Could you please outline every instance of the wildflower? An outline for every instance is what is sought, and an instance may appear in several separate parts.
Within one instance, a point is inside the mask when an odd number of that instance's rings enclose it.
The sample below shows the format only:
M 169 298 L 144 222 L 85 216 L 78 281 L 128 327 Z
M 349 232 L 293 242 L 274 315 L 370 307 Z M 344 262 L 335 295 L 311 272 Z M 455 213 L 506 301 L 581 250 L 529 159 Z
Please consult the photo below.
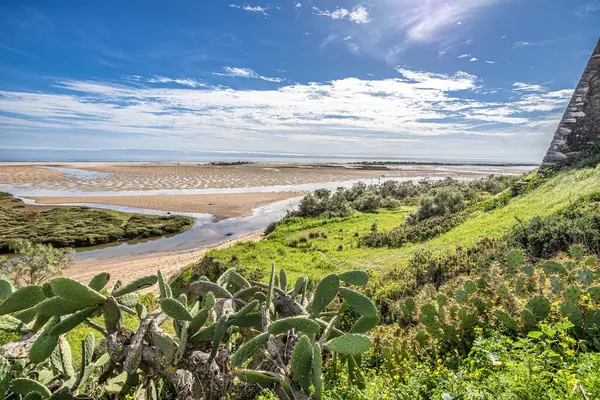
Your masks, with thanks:
M 498 360 L 492 362 L 492 366 L 497 367 L 501 366 L 504 364 L 500 361 L 496 361 Z

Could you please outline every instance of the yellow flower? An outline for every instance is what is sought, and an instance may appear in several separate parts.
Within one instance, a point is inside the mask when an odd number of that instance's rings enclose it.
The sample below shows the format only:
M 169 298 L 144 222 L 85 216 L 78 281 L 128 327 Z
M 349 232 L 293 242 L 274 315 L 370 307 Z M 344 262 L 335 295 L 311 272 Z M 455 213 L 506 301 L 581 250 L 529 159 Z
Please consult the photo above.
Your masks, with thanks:
M 493 361 L 492 364 L 492 366 L 497 367 L 501 366 L 504 364 L 500 361 Z

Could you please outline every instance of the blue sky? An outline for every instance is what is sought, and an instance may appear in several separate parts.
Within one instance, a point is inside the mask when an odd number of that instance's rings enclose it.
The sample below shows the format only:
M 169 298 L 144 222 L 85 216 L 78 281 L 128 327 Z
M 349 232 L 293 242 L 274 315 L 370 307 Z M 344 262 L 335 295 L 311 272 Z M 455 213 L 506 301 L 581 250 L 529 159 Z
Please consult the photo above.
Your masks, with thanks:
M 138 149 L 264 152 L 318 155 L 395 156 L 540 161 L 573 90 L 600 35 L 600 0 L 389 0 L 361 2 L 357 0 L 265 1 L 132 1 L 3 1 L 0 5 L 0 148 L 71 149 Z

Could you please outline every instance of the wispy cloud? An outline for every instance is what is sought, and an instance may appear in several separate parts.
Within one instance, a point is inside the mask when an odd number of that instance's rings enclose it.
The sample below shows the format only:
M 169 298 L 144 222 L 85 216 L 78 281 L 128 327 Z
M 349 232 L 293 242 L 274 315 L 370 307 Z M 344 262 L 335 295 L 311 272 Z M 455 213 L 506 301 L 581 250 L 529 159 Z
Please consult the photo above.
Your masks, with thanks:
M 332 11 L 328 10 L 322 10 L 316 7 L 313 7 L 314 14 L 331 18 L 331 19 L 338 20 L 348 19 L 348 20 L 357 24 L 365 24 L 370 22 L 369 13 L 365 7 L 361 5 L 357 5 L 351 10 L 344 8 L 338 8 Z
M 442 3 L 423 1 L 411 1 L 410 3 L 413 7 L 403 12 L 403 18 L 396 21 L 403 21 L 406 29 L 406 33 L 408 41 L 425 42 L 429 42 L 439 38 L 440 31 L 453 26 L 460 26 L 471 19 L 487 7 L 500 3 L 506 0 L 456 0 Z
M 36 58 L 38 57 L 31 54 L 16 48 L 10 46 L 4 43 L 0 42 L 0 48 L 1 50 L 5 50 L 23 56 L 32 58 Z
M 485 63 L 490 64 L 494 64 L 497 62 L 494 61 L 486 60 Z
M 464 53 L 466 54 L 462 54 L 457 57 L 457 58 L 461 59 L 465 58 L 469 58 L 473 56 L 469 53 Z
M 241 5 L 234 4 L 230 4 L 229 7 L 234 8 L 253 13 L 261 14 L 265 16 L 269 16 L 267 12 L 270 7 L 251 6 L 247 4 Z
M 207 85 L 196 80 L 187 78 L 170 78 L 162 76 L 157 76 L 146 80 L 146 82 L 151 83 L 176 83 L 180 85 L 196 88 L 197 87 L 206 87 Z M 139 80 L 140 76 L 133 76 L 139 78 L 133 80 Z
M 583 16 L 589 13 L 600 11 L 600 1 L 596 0 L 589 3 L 579 8 L 575 11 L 576 15 L 581 16 Z
M 231 67 L 227 66 L 223 68 L 224 72 L 215 72 L 212 74 L 219 76 L 226 76 L 243 78 L 258 79 L 266 81 L 273 82 L 277 83 L 285 81 L 285 78 L 273 77 L 268 77 L 260 75 L 253 70 L 249 68 L 245 68 Z
M 479 60 L 477 57 L 472 57 L 468 60 L 471 62 L 475 62 Z
M 513 91 L 522 92 L 546 92 L 547 90 L 543 87 L 541 85 L 535 84 L 531 84 L 519 82 L 515 82 L 514 84 L 513 82 Z

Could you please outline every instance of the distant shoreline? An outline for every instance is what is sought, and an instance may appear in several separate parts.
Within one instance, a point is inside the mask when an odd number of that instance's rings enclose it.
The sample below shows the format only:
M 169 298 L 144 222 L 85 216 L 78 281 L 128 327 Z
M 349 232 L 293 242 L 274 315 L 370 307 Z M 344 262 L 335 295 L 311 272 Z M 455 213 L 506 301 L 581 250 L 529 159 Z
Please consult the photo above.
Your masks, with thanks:
M 246 160 L 208 161 L 157 161 L 149 160 L 143 161 L 109 160 L 105 161 L 101 160 L 87 160 L 83 161 L 79 160 L 45 161 L 15 160 L 9 161 L 0 159 L 0 165 L 17 165 L 56 166 L 79 163 L 88 164 L 100 163 L 115 164 L 173 164 L 188 165 L 192 164 L 222 166 L 228 166 L 254 164 L 281 164 L 281 163 L 302 165 L 306 164 L 322 166 L 333 165 L 363 165 L 367 166 L 404 165 L 420 165 L 425 166 L 429 165 L 454 166 L 478 166 L 501 167 L 536 167 L 541 166 L 541 163 L 493 162 L 443 161 L 405 161 L 383 160 L 345 161 L 282 161 L 259 160 L 251 161 Z

